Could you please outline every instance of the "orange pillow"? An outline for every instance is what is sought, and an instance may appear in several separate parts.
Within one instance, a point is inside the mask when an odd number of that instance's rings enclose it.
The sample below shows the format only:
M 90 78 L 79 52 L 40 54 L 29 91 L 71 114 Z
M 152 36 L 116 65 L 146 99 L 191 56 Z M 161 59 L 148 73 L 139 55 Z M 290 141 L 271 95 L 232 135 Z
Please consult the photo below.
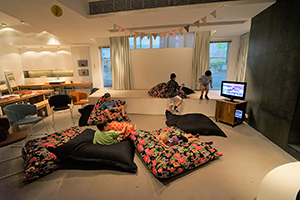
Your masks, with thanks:
M 135 129 L 135 125 L 128 124 L 115 121 L 113 121 L 107 125 L 108 129 L 107 127 L 108 132 L 109 130 L 120 131 L 125 127 L 123 126 L 127 126 L 125 130 L 125 138 L 127 138 L 131 132 Z

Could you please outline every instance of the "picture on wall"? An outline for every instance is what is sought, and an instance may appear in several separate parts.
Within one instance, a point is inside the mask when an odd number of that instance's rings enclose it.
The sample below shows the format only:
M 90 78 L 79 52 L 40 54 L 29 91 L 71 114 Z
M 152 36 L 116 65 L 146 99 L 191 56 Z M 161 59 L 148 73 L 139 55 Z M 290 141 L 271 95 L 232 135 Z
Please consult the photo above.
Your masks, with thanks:
M 89 76 L 89 70 L 87 69 L 79 69 L 78 72 L 79 72 L 79 76 Z
M 88 65 L 88 60 L 78 60 L 78 66 L 81 67 L 87 67 Z

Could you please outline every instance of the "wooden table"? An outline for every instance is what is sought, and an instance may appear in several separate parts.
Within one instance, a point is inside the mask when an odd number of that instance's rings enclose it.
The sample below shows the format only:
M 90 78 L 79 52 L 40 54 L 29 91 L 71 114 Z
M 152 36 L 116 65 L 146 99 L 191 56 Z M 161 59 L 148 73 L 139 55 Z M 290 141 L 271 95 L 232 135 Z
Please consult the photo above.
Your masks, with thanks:
M 0 100 L 0 106 L 2 110 L 3 115 L 4 114 L 3 109 L 5 106 L 19 102 L 29 103 L 31 104 L 35 104 L 42 101 L 46 100 L 45 95 L 45 94 L 49 94 L 53 92 L 52 88 L 51 90 L 33 90 L 31 94 L 26 94 L 21 96 L 9 98 L 10 99 L 4 99 Z
M 33 84 L 19 85 L 17 86 L 21 89 L 31 89 L 42 88 L 44 86 L 52 86 L 50 87 L 54 89 L 57 88 L 59 89 L 59 93 L 62 94 L 62 93 L 67 94 L 66 92 L 66 88 L 71 88 L 75 89 L 77 87 L 90 87 L 90 91 L 91 89 L 92 91 L 93 83 L 61 83 L 59 84 Z

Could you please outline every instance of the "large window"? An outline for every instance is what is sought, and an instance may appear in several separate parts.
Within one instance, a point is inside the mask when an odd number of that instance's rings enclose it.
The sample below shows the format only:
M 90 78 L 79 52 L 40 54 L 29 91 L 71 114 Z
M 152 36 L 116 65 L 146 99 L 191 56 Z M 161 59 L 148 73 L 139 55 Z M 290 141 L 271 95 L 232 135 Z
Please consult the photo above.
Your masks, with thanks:
M 229 42 L 211 42 L 210 45 L 210 58 L 209 67 L 212 73 L 213 85 L 214 88 L 216 89 L 221 88 L 221 82 L 226 80 L 226 76 L 228 60 L 228 54 Z
M 130 49 L 145 49 L 154 48 L 152 49 L 159 48 L 169 48 L 188 47 L 193 47 L 194 37 L 194 33 L 187 33 L 182 35 L 178 33 L 175 37 L 173 34 L 169 34 L 168 38 L 165 36 L 161 38 L 158 36 L 154 39 L 153 35 L 149 38 L 145 35 L 142 40 L 141 37 L 130 37 L 129 40 L 130 45 Z
M 110 52 L 110 48 L 108 47 L 104 48 L 100 48 L 101 52 L 102 69 L 103 79 L 103 87 L 112 87 L 112 82 L 111 69 Z

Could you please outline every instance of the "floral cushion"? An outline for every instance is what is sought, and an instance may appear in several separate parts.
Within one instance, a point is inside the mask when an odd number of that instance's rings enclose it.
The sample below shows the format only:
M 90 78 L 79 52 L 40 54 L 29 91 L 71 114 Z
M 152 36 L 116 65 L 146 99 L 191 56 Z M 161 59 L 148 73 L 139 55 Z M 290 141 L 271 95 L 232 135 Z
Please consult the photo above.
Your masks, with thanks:
M 26 152 L 24 151 L 22 152 L 25 163 L 23 181 L 27 181 L 36 179 L 40 177 L 48 174 L 61 167 L 58 159 L 54 154 L 47 150 L 47 147 L 57 147 L 71 140 L 81 133 L 83 129 L 79 127 L 72 127 L 67 129 L 66 129 L 56 133 L 40 138 L 28 141 L 25 146 Z
M 164 83 L 160 83 L 153 87 L 148 91 L 148 94 L 153 97 L 160 98 L 169 98 L 169 95 L 168 95 L 166 86 L 167 84 L 163 82 Z M 186 94 L 183 90 L 180 89 L 178 92 L 178 96 L 180 96 L 182 98 L 188 98 Z
M 102 104 L 103 104 L 105 100 L 102 96 L 95 105 L 91 113 L 90 114 L 89 118 L 87 122 L 87 123 L 91 125 L 95 125 L 97 121 L 104 120 L 108 120 L 108 119 L 106 115 L 102 109 Z M 113 121 L 122 121 L 123 119 L 121 111 L 115 111 L 117 112 L 112 112 L 111 115 Z M 125 105 L 126 102 L 121 100 L 113 100 L 117 106 Z M 128 120 L 129 118 L 126 112 L 125 111 L 125 116 Z
M 123 126 L 127 126 L 125 130 L 125 137 L 127 138 L 131 132 L 135 129 L 135 126 L 130 124 L 123 123 L 114 121 L 112 121 L 112 122 L 108 124 L 107 128 L 108 132 L 109 130 L 120 131 L 125 127 Z
M 184 172 L 200 166 L 206 163 L 214 160 L 218 158 L 223 155 L 218 150 L 209 145 L 202 142 L 197 141 L 190 143 L 185 143 L 181 145 L 172 146 L 168 150 L 161 146 L 157 139 L 157 136 L 162 133 L 165 133 L 170 136 L 177 135 L 182 135 L 186 132 L 184 132 L 178 128 L 173 127 L 169 128 L 164 128 L 157 130 L 151 132 L 142 130 L 135 130 L 132 132 L 130 137 L 139 153 L 141 157 L 144 161 L 149 170 L 158 178 L 163 178 L 161 179 L 169 178 Z

